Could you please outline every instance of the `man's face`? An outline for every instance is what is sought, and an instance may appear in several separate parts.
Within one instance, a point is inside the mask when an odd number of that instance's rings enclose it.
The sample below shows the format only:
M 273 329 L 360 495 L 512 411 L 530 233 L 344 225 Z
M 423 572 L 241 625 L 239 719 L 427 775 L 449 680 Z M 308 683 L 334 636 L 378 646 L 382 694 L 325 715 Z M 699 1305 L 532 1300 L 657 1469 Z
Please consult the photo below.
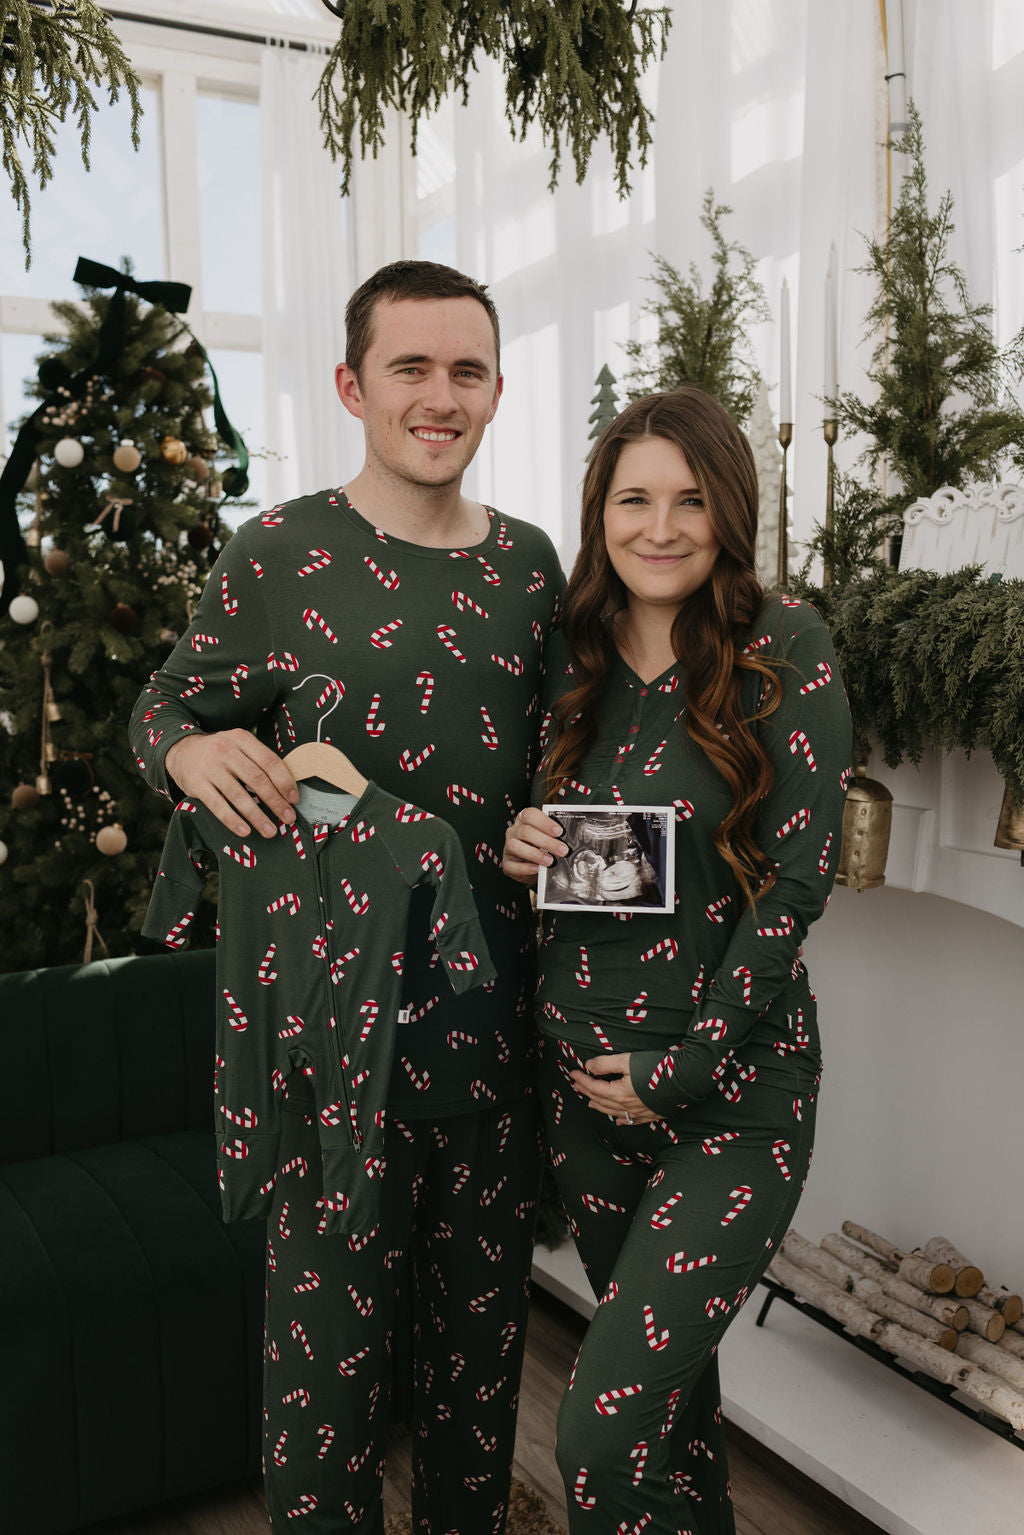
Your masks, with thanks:
M 405 485 L 438 488 L 458 483 L 477 450 L 485 428 L 494 415 L 502 389 L 493 330 L 487 312 L 474 297 L 378 302 L 374 309 L 371 339 L 357 378 L 346 363 L 336 369 L 337 392 L 348 410 L 364 422 L 368 467 L 373 467 L 382 477 Z

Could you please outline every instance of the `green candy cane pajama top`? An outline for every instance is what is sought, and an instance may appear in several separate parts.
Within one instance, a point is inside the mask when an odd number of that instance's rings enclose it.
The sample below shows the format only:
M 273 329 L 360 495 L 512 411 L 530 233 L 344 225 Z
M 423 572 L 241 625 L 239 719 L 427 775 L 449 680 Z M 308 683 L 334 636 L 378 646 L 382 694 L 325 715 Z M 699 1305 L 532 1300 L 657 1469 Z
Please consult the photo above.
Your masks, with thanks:
M 329 1230 L 334 1190 L 323 1182 L 322 1113 L 330 1104 L 296 1057 L 281 1096 L 282 1130 L 269 1224 L 265 1398 L 267 1493 L 273 1527 L 319 1535 L 378 1535 L 383 1528 L 380 1485 L 389 1421 L 391 1368 L 413 1350 L 414 1518 L 419 1529 L 472 1535 L 502 1531 L 506 1512 L 524 1334 L 537 1172 L 536 1098 L 530 1087 L 531 920 L 528 900 L 499 870 L 505 827 L 529 793 L 541 710 L 544 648 L 563 581 L 551 543 L 537 527 L 490 512 L 486 539 L 468 548 L 432 549 L 393 538 L 364 520 L 339 490 L 292 501 L 248 522 L 235 534 L 217 561 L 189 628 L 135 706 L 131 737 L 138 765 L 154 788 L 180 799 L 162 764 L 166 749 L 188 731 L 247 727 L 280 754 L 317 738 L 339 745 L 380 794 L 448 822 L 462 845 L 483 937 L 499 981 L 456 996 L 443 967 L 459 954 L 430 940 L 435 892 L 424 879 L 411 891 L 401 985 L 384 1119 L 379 1220 L 367 1230 Z M 331 898 L 346 920 L 323 929 L 324 954 L 309 952 L 310 976 L 345 968 L 352 920 L 368 885 L 338 857 L 362 815 L 328 837 L 327 850 L 338 881 Z M 359 1039 L 363 995 L 347 992 L 341 976 L 339 1027 Z M 261 1016 L 259 962 L 242 998 L 225 986 L 246 1017 Z M 231 1003 L 220 997 L 219 1038 L 231 1038 Z M 287 905 L 270 915 L 254 901 L 254 918 L 290 922 Z M 258 861 L 269 846 L 255 833 L 247 842 Z M 286 827 L 274 847 L 286 853 L 294 837 Z M 314 837 L 299 811 L 298 837 Z
M 681 666 L 646 684 L 616 656 L 602 697 L 598 736 L 564 802 L 672 805 L 676 816 L 675 915 L 546 912 L 538 1000 L 542 1042 L 540 1096 L 556 1178 L 598 1304 L 561 1407 L 557 1448 L 573 1535 L 616 1535 L 650 1528 L 651 1535 L 733 1535 L 715 1350 L 792 1218 L 809 1165 L 821 1063 L 815 1002 L 797 949 L 827 902 L 839 849 L 851 745 L 849 712 L 829 635 L 811 606 L 786 598 L 770 597 L 756 621 L 748 647 L 778 660 L 783 702 L 756 727 L 776 774 L 757 817 L 756 840 L 777 864 L 778 880 L 751 911 L 711 839 L 731 803 L 727 785 L 685 730 Z M 652 1125 L 618 1126 L 575 1091 L 568 1072 L 604 1051 L 631 1051 L 631 1084 L 643 1102 L 664 1116 Z M 566 651 L 556 640 L 549 649 L 550 698 L 566 689 Z M 750 673 L 743 683 L 747 715 L 757 710 L 760 678 Z M 540 775 L 533 803 L 544 801 Z

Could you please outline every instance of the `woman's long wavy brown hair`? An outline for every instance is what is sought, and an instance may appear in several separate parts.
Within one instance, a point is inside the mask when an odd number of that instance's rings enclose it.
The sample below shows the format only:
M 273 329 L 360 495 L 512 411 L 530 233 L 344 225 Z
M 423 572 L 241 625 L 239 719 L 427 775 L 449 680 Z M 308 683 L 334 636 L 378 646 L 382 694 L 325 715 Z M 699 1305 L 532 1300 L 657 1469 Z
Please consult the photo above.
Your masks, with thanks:
M 720 549 L 708 580 L 682 604 L 671 629 L 674 653 L 685 670 L 686 728 L 733 793 L 731 808 L 716 830 L 715 846 L 731 868 L 749 905 L 775 881 L 775 866 L 752 835 L 758 806 L 774 780 L 773 767 L 752 726 L 778 708 L 782 690 L 773 665 L 747 647 L 764 594 L 754 568 L 758 491 L 754 459 L 746 437 L 726 411 L 702 389 L 687 386 L 632 402 L 603 432 L 592 453 L 582 487 L 581 546 L 566 589 L 562 627 L 568 643 L 575 684 L 554 709 L 557 737 L 544 763 L 549 797 L 569 781 L 597 735 L 599 702 L 615 652 L 611 615 L 627 606 L 627 590 L 608 559 L 603 526 L 606 497 L 623 445 L 650 437 L 664 438 L 681 448 L 698 485 Z M 744 673 L 761 674 L 761 700 L 754 717 L 744 716 L 740 689 Z

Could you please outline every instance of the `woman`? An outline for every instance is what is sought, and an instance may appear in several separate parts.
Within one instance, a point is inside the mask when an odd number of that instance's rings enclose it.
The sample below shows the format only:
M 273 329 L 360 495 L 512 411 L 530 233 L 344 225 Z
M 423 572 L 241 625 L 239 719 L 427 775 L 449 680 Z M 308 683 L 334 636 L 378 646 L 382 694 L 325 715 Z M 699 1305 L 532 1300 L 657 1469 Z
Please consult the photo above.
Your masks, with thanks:
M 830 638 L 813 608 L 783 596 L 765 597 L 754 572 L 758 482 L 748 442 L 725 411 L 701 390 L 686 388 L 634 402 L 607 428 L 594 449 L 583 485 L 581 547 L 566 594 L 563 627 L 549 651 L 550 724 L 533 800 L 507 831 L 503 868 L 524 885 L 567 850 L 542 802 L 673 806 L 676 848 L 674 914 L 546 912 L 538 997 L 541 1032 L 541 1099 L 559 1191 L 599 1305 L 561 1405 L 557 1455 L 566 1486 L 571 1532 L 722 1535 L 733 1531 L 714 1350 L 791 1222 L 810 1160 L 820 1064 L 815 1005 L 799 950 L 807 930 L 825 907 L 838 855 L 851 742 L 848 710 Z

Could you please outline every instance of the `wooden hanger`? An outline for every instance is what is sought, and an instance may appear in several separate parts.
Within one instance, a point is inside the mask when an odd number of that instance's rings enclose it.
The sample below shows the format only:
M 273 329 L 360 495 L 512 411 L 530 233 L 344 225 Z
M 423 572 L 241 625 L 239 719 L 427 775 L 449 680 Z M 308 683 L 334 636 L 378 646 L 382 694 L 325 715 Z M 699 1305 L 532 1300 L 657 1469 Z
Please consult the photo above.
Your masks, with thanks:
M 297 781 L 313 778 L 317 778 L 330 783 L 341 790 L 360 797 L 368 787 L 368 781 L 340 749 L 326 742 L 317 741 L 305 743 L 295 748 L 283 758 L 283 763 Z

